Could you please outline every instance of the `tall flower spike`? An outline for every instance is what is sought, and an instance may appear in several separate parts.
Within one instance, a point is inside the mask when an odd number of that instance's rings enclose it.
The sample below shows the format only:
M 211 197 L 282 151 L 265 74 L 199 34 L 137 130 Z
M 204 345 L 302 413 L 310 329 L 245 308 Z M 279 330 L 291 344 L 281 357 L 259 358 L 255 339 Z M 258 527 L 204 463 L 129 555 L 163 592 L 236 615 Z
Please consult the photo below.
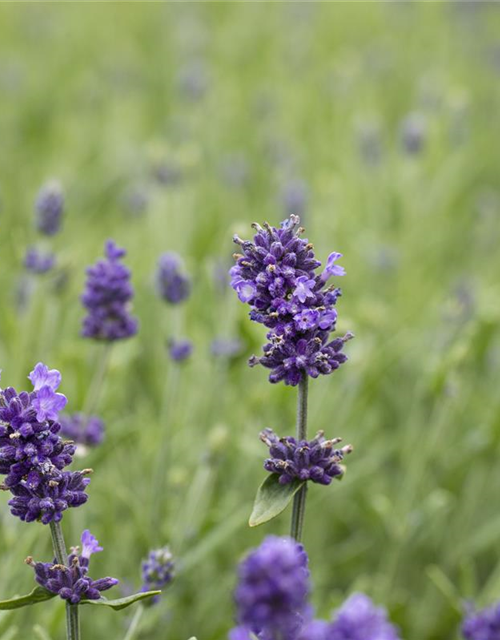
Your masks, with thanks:
M 153 550 L 149 554 L 148 558 L 142 562 L 142 578 L 143 584 L 140 590 L 144 592 L 152 590 L 161 590 L 173 581 L 175 566 L 172 554 L 169 547 L 165 547 Z M 159 601 L 156 595 L 150 602 L 153 604 Z
M 131 337 L 136 334 L 138 324 L 136 319 L 131 316 L 129 310 L 130 302 L 133 296 L 133 290 L 130 280 L 130 271 L 120 261 L 127 252 L 119 247 L 110 239 L 105 246 L 105 260 L 100 260 L 93 266 L 87 269 L 87 278 L 85 290 L 81 298 L 82 302 L 88 313 L 83 322 L 82 335 L 88 338 L 110 342 Z
M 331 373 L 348 359 L 342 352 L 345 342 L 354 336 L 350 334 L 330 340 L 330 335 L 335 329 L 337 318 L 335 306 L 341 292 L 338 288 L 327 286 L 329 277 L 345 275 L 344 268 L 334 263 L 343 256 L 336 252 L 330 254 L 325 269 L 318 273 L 321 264 L 315 257 L 312 244 L 300 237 L 303 231 L 298 216 L 292 214 L 278 229 L 266 224 L 262 227 L 257 224 L 253 225 L 257 232 L 252 241 L 245 241 L 236 236 L 233 241 L 241 247 L 241 253 L 235 254 L 236 264 L 230 271 L 231 285 L 241 301 L 250 305 L 250 319 L 268 328 L 267 340 L 261 357 L 253 356 L 248 363 L 252 366 L 259 364 L 271 369 L 270 382 L 275 383 L 282 381 L 286 384 L 295 386 L 299 383 L 304 373 L 313 378 Z
M 191 282 L 189 278 L 183 271 L 182 260 L 176 253 L 169 252 L 162 255 L 158 262 L 158 267 L 156 277 L 157 290 L 162 299 L 171 304 L 177 304 L 188 298 L 191 290 Z
M 35 204 L 36 218 L 36 227 L 39 232 L 45 235 L 51 236 L 56 234 L 60 231 L 64 205 L 64 198 L 60 184 L 56 181 L 50 181 L 41 188 L 37 196 Z
M 253 633 L 264 639 L 285 638 L 289 640 L 296 640 L 303 625 L 310 615 L 309 607 L 307 601 L 310 588 L 307 555 L 302 547 L 291 539 L 270 536 L 241 563 L 239 570 L 239 581 L 235 594 L 239 627 L 232 631 L 231 639 L 245 638 L 245 630 Z

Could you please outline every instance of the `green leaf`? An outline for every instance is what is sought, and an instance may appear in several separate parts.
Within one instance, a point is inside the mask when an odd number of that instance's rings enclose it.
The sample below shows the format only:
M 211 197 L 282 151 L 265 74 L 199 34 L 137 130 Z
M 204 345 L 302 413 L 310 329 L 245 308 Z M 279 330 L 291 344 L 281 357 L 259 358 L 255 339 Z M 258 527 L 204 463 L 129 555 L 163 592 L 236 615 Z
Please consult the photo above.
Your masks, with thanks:
M 81 600 L 80 605 L 84 604 L 106 606 L 111 608 L 117 611 L 128 607 L 136 602 L 161 594 L 161 591 L 158 590 L 152 591 L 137 593 L 123 598 L 112 600 L 108 600 L 102 596 L 99 600 Z
M 282 486 L 279 482 L 279 477 L 276 473 L 268 476 L 258 489 L 252 513 L 249 520 L 249 526 L 252 527 L 258 526 L 271 520 L 281 513 L 285 509 L 295 495 L 306 482 L 296 479 L 289 483 Z
M 0 610 L 4 610 L 15 609 L 39 603 L 53 598 L 57 595 L 37 585 L 29 594 L 22 596 L 16 596 L 7 600 L 0 601 Z

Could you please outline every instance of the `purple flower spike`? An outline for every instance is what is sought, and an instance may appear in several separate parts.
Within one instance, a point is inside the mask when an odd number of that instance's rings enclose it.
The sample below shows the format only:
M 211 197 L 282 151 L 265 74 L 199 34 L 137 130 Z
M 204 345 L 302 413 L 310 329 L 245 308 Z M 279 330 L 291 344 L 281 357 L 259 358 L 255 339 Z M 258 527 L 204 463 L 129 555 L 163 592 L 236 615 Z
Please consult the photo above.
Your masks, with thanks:
M 36 396 L 33 400 L 32 405 L 36 412 L 36 416 L 38 421 L 50 420 L 57 421 L 59 411 L 63 410 L 67 403 L 67 399 L 63 394 L 55 393 L 52 388 L 48 386 L 44 386 L 38 391 Z
M 397 628 L 387 620 L 387 613 L 384 608 L 375 606 L 369 597 L 360 593 L 356 593 L 349 597 L 338 611 L 327 636 L 328 640 L 400 640 Z
M 92 535 L 88 529 L 83 531 L 81 538 L 82 548 L 81 557 L 83 558 L 90 559 L 91 555 L 99 552 L 103 551 L 103 547 L 100 547 L 97 539 Z
M 471 607 L 467 612 L 462 625 L 462 631 L 463 635 L 466 640 L 500 640 L 500 603 L 498 603 L 479 611 L 474 611 Z
M 162 299 L 171 304 L 177 304 L 185 300 L 189 297 L 191 290 L 191 281 L 182 271 L 183 267 L 181 258 L 176 253 L 165 253 L 159 259 L 156 277 L 157 290 Z
M 325 268 L 321 277 L 322 282 L 326 282 L 330 277 L 337 276 L 344 276 L 346 273 L 344 268 L 339 265 L 335 265 L 336 261 L 343 257 L 343 254 L 334 252 L 329 255 L 327 260 L 327 264 Z
M 327 286 L 327 280 L 332 275 L 344 275 L 344 269 L 334 263 L 342 254 L 332 253 L 322 274 L 317 272 L 321 264 L 315 257 L 312 244 L 300 237 L 303 232 L 298 216 L 292 215 L 277 228 L 268 225 L 253 225 L 257 232 L 251 242 L 235 236 L 234 241 L 240 248 L 241 252 L 234 255 L 237 264 L 230 269 L 231 286 L 237 293 L 240 300 L 250 305 L 250 319 L 265 326 L 268 330 L 266 343 L 261 357 L 252 356 L 249 362 L 250 366 L 260 364 L 272 370 L 268 379 L 273 383 L 283 381 L 288 385 L 297 386 L 305 374 L 313 378 L 331 373 L 348 359 L 342 352 L 345 342 L 354 336 L 350 333 L 332 340 L 329 334 L 335 330 L 337 317 L 335 306 L 341 294 L 340 289 Z
M 169 547 L 165 547 L 150 551 L 147 559 L 142 562 L 142 583 L 141 591 L 146 592 L 152 590 L 161 590 L 171 583 L 174 578 L 175 568 L 174 559 Z M 159 600 L 159 596 L 155 596 L 150 601 L 151 604 L 156 604 Z
M 76 443 L 85 447 L 94 447 L 99 445 L 103 441 L 105 428 L 104 422 L 98 416 L 87 416 L 78 412 L 68 415 L 63 415 L 60 417 L 61 433 L 64 437 L 68 438 Z
M 193 344 L 189 340 L 185 339 L 183 340 L 170 340 L 168 344 L 168 348 L 170 356 L 175 362 L 181 362 L 189 358 L 193 351 Z
M 35 391 L 37 391 L 44 386 L 48 386 L 55 392 L 61 383 L 61 375 L 59 371 L 54 369 L 49 370 L 47 366 L 40 362 L 35 367 L 29 375 L 28 378 L 32 383 Z
M 130 280 L 131 272 L 120 261 L 126 254 L 125 250 L 117 246 L 112 240 L 108 240 L 105 245 L 105 260 L 100 260 L 93 266 L 87 269 L 87 281 L 81 300 L 87 311 L 87 315 L 83 321 L 82 336 L 89 338 L 110 342 L 128 338 L 136 334 L 138 325 L 137 320 L 131 316 L 129 307 L 134 293 Z
M 233 631 L 233 638 L 245 638 L 242 630 L 247 629 L 262 638 L 285 638 L 289 640 L 296 640 L 301 627 L 309 617 L 310 612 L 307 600 L 310 589 L 307 555 L 302 546 L 291 539 L 270 536 L 242 562 L 239 568 L 239 582 L 235 594 L 240 629 Z
M 51 253 L 46 253 L 39 250 L 35 247 L 29 247 L 26 252 L 24 260 L 24 265 L 26 270 L 34 274 L 41 275 L 46 273 L 53 269 L 56 263 L 56 257 Z
M 38 231 L 43 234 L 48 236 L 52 236 L 58 233 L 61 226 L 64 204 L 64 198 L 60 184 L 56 181 L 50 181 L 41 188 L 37 196 L 35 204 L 36 216 L 36 226 Z

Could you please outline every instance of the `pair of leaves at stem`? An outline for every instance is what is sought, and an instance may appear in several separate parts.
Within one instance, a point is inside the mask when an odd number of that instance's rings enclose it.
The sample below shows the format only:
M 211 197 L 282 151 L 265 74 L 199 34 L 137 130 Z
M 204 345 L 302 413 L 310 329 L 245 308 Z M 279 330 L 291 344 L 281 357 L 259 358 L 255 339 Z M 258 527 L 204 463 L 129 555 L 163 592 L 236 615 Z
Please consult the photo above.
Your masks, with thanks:
M 279 483 L 279 476 L 276 474 L 270 474 L 264 481 L 258 489 L 251 516 L 249 522 L 249 527 L 255 527 L 270 521 L 284 511 L 295 495 L 307 482 L 295 479 L 291 482 L 283 485 Z M 341 480 L 343 476 L 342 474 L 335 479 Z
M 7 610 L 20 608 L 49 600 L 58 595 L 47 590 L 40 586 L 37 586 L 28 594 L 21 596 L 16 596 L 7 600 L 0 601 L 0 610 Z M 109 607 L 117 611 L 126 608 L 134 603 L 160 594 L 162 591 L 148 591 L 134 594 L 123 598 L 111 600 L 102 597 L 98 600 L 81 600 L 80 605 L 88 604 Z

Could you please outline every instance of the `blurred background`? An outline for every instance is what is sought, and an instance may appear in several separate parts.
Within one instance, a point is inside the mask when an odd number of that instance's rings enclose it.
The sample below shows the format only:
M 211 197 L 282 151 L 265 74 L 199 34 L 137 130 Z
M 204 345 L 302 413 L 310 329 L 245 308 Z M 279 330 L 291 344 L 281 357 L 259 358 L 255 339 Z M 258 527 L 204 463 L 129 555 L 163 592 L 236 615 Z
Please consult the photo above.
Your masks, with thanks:
M 93 560 L 92 576 L 118 576 L 123 593 L 140 586 L 140 562 L 151 548 L 169 543 L 177 561 L 177 576 L 158 605 L 145 612 L 138 638 L 157 640 L 223 640 L 232 624 L 235 569 L 243 554 L 270 533 L 288 533 L 289 512 L 262 528 L 248 529 L 247 522 L 267 451 L 257 435 L 266 426 L 285 436 L 294 430 L 296 389 L 270 385 L 264 368 L 249 369 L 245 361 L 264 344 L 264 328 L 253 324 L 227 282 L 235 232 L 248 239 L 253 221 L 277 223 L 291 213 L 299 214 L 322 262 L 332 250 L 344 253 L 338 331 L 357 335 L 345 348 L 350 360 L 340 371 L 310 384 L 310 434 L 321 429 L 354 445 L 345 480 L 326 489 L 313 485 L 308 498 L 304 543 L 310 555 L 316 610 L 324 618 L 353 591 L 362 590 L 387 607 L 406 640 L 455 640 L 464 600 L 486 605 L 499 597 L 500 368 L 500 224 L 499 142 L 500 11 L 496 3 L 428 3 L 330 4 L 308 2 L 280 4 L 5 4 L 0 7 L 0 363 L 3 386 L 29 387 L 26 377 L 39 359 L 61 370 L 70 413 L 83 409 L 106 348 L 80 337 L 85 268 L 101 256 L 107 237 L 126 248 L 135 294 L 133 309 L 140 323 L 138 336 L 114 345 L 94 408 L 106 425 L 104 442 L 74 464 L 94 468 L 87 506 L 65 513 L 63 525 L 68 544 L 77 544 L 82 528 L 91 528 L 106 550 Z M 32 589 L 33 575 L 22 562 L 27 554 L 46 561 L 51 557 L 49 528 L 20 522 L 8 514 L 7 495 L 0 495 L 0 599 Z M 64 605 L 57 601 L 0 615 L 0 639 L 33 638 L 38 623 L 52 640 L 63 638 Z M 170 306 L 157 296 L 153 277 L 160 254 L 178 251 L 192 280 L 192 295 L 182 305 Z M 36 233 L 34 203 L 42 185 L 57 178 L 65 197 L 62 231 L 49 239 Z M 83 608 L 83 637 L 123 639 L 132 613 Z M 23 264 L 29 246 L 54 253 L 57 265 L 43 274 L 30 273 Z M 194 341 L 193 355 L 182 364 L 171 361 L 165 342 L 174 335 Z M 165 436 L 169 438 L 160 486 L 154 473 Z

